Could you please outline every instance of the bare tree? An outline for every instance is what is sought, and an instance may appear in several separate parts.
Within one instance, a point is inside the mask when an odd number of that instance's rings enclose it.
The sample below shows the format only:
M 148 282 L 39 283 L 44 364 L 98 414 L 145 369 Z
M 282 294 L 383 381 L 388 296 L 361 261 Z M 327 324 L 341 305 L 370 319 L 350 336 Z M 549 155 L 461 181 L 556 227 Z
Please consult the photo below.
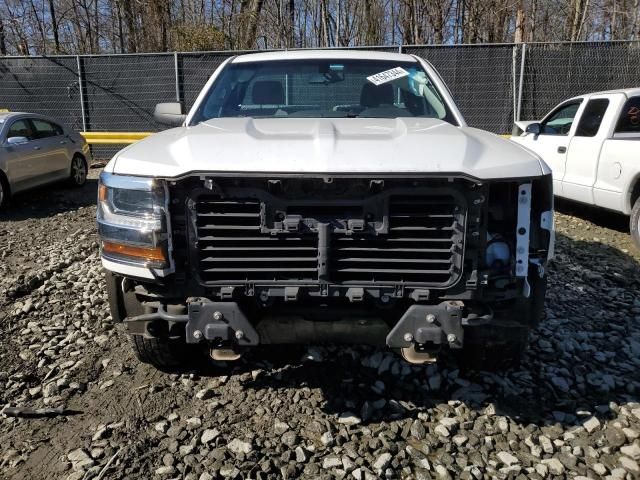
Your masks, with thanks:
M 54 0 L 48 0 L 49 12 L 54 43 L 54 53 L 60 53 L 60 45 L 58 28 L 57 21 L 56 12 L 54 2 Z
M 250 49 L 255 48 L 259 19 L 264 1 L 262 0 L 242 0 L 240 10 L 241 24 L 241 30 L 238 32 L 243 40 L 241 44 L 241 48 Z
M 0 54 L 24 54 L 130 52 L 212 49 L 237 49 L 405 44 L 450 44 L 459 43 L 598 40 L 638 40 L 640 36 L 640 0 L 0 0 Z
M 569 15 L 567 15 L 567 23 L 566 34 L 568 40 L 575 41 L 579 39 L 582 32 L 582 27 L 584 23 L 589 4 L 589 0 L 571 0 Z

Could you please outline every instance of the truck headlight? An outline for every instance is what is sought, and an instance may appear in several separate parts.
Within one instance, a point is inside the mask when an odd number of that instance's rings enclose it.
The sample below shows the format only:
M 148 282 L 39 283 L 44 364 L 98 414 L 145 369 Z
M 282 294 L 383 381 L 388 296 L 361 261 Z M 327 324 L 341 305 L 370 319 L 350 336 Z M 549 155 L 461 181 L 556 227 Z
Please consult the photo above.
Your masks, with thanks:
M 97 220 L 103 256 L 109 260 L 140 264 L 161 268 L 168 265 L 167 193 L 164 182 L 149 178 L 115 175 L 103 172 L 99 178 Z

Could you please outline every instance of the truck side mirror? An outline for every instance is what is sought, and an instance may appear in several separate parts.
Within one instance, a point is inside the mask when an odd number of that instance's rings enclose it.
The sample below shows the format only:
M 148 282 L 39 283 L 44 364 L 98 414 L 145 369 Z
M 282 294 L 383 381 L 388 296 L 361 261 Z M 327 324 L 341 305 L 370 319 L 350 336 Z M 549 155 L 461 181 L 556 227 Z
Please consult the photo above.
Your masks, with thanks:
M 528 133 L 533 134 L 536 138 L 541 132 L 541 127 L 540 123 L 530 123 L 526 128 L 526 133 Z
M 156 105 L 154 112 L 154 119 L 159 123 L 170 126 L 179 126 L 183 124 L 187 116 L 188 115 L 182 113 L 182 107 L 181 103 L 175 102 L 170 102 L 168 103 L 160 103 Z

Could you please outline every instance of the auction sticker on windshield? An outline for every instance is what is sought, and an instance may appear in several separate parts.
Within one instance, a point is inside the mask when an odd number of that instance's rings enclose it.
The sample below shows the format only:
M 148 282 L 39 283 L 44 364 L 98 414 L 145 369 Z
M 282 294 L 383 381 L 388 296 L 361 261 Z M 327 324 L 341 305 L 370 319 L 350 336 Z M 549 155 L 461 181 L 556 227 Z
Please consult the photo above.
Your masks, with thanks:
M 384 84 L 409 75 L 409 72 L 401 67 L 397 67 L 367 77 L 367 80 L 377 86 Z

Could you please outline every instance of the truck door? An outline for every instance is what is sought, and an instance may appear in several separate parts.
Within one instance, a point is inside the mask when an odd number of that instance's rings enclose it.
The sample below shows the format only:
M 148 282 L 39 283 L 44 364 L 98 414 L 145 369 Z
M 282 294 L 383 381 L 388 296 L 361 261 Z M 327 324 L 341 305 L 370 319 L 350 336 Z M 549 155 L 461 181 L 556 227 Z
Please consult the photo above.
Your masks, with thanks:
M 614 108 L 613 104 L 610 109 L 618 114 L 610 129 L 614 131 L 604 141 L 600 154 L 596 179 L 593 190 L 594 200 L 596 205 L 630 214 L 631 209 L 629 193 L 640 173 L 640 96 L 620 99 L 621 108 Z
M 564 197 L 590 204 L 594 204 L 593 187 L 596 181 L 600 153 L 604 142 L 610 133 L 608 126 L 613 123 L 619 100 L 623 95 L 595 95 L 589 98 L 580 116 L 574 134 L 570 140 L 562 188 Z
M 562 182 L 565 172 L 565 165 L 570 134 L 574 128 L 574 120 L 578 114 L 583 99 L 575 99 L 564 103 L 549 113 L 540 124 L 540 135 L 528 134 L 522 144 L 539 154 L 552 170 L 552 174 L 555 194 L 562 196 Z

